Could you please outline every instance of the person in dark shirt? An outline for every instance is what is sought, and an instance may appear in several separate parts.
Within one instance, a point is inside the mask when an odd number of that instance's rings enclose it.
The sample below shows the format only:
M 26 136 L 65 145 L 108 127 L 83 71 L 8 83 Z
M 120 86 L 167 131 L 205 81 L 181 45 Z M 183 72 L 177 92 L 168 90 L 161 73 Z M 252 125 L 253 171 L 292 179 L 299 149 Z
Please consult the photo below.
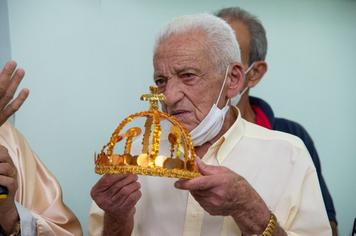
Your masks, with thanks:
M 306 130 L 298 123 L 287 119 L 275 117 L 271 107 L 263 100 L 255 97 L 249 96 L 249 89 L 257 85 L 267 71 L 267 64 L 265 61 L 267 50 L 267 41 L 265 29 L 260 21 L 254 16 L 248 12 L 238 7 L 232 7 L 219 10 L 216 15 L 229 23 L 236 33 L 236 37 L 240 46 L 242 62 L 245 68 L 245 89 L 237 96 L 232 100 L 232 104 L 237 105 L 240 110 L 242 117 L 249 121 L 270 129 L 286 132 L 297 136 L 302 139 L 308 150 L 316 168 L 325 205 L 334 236 L 338 235 L 337 230 L 337 225 L 336 214 L 333 201 L 321 172 L 320 160 L 312 139 Z

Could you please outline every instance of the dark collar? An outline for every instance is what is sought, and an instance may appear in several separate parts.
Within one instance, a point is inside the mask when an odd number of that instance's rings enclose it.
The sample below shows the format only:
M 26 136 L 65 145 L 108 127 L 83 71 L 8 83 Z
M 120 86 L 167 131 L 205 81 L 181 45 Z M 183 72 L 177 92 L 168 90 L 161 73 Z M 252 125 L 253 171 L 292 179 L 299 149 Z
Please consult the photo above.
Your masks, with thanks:
M 275 118 L 275 117 L 272 109 L 268 103 L 261 99 L 256 97 L 250 96 L 249 95 L 249 100 L 251 104 L 251 105 L 259 107 L 267 117 L 273 129 L 274 126 Z

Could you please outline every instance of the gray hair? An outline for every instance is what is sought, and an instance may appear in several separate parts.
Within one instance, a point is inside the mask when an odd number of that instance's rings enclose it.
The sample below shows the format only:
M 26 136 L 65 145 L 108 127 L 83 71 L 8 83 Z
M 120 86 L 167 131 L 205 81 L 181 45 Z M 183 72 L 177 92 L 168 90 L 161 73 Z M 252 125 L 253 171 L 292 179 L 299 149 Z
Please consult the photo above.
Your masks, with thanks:
M 178 17 L 174 19 L 161 30 L 156 39 L 154 50 L 154 56 L 158 48 L 161 43 L 174 35 L 195 32 L 200 30 L 206 33 L 206 40 L 210 55 L 210 59 L 215 63 L 220 73 L 224 73 L 228 65 L 231 63 L 241 62 L 239 45 L 233 30 L 225 21 L 211 14 L 198 14 L 194 15 L 190 15 Z
M 249 31 L 251 36 L 250 41 L 249 56 L 249 60 L 248 64 L 251 65 L 255 61 L 261 60 L 265 60 L 267 52 L 267 42 L 266 33 L 264 28 L 261 22 L 257 17 L 242 9 L 238 7 L 231 7 L 229 8 L 225 8 L 218 11 L 216 15 L 221 18 L 226 18 L 233 21 L 239 21 L 245 24 Z

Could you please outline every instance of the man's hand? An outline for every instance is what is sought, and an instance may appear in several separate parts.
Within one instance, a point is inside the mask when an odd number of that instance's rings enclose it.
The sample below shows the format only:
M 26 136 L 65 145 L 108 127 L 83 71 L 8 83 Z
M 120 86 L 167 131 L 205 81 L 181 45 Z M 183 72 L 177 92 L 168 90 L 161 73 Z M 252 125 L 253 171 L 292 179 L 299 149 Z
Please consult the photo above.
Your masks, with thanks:
M 18 86 L 23 78 L 25 73 L 23 69 L 20 68 L 16 69 L 17 65 L 15 61 L 9 61 L 4 67 L 0 74 L 0 126 L 13 114 L 17 111 L 26 99 L 28 97 L 29 91 L 28 89 L 22 89 L 17 97 L 13 100 L 14 95 Z
M 338 230 L 336 221 L 331 220 L 330 223 L 330 224 L 332 231 L 332 236 L 338 236 Z
M 241 176 L 225 167 L 205 165 L 199 158 L 196 161 L 198 168 L 202 176 L 189 180 L 179 180 L 174 184 L 178 189 L 189 190 L 192 195 L 201 206 L 205 210 L 212 215 L 232 216 L 244 235 L 257 234 L 261 234 L 267 226 L 270 216 L 270 212 L 264 201 L 248 182 Z
M 104 175 L 94 186 L 91 191 L 91 195 L 93 199 L 100 208 L 104 210 L 105 214 L 104 221 L 104 235 L 131 235 L 133 227 L 133 218 L 135 211 L 135 206 L 141 196 L 140 186 L 137 175 L 129 174 L 123 175 Z
M 17 210 L 14 199 L 18 187 L 17 182 L 17 172 L 16 168 L 9 155 L 7 150 L 4 146 L 0 145 L 0 185 L 6 187 L 8 190 L 8 197 L 4 199 L 0 199 L 0 223 L 1 229 L 7 233 L 13 232 L 16 224 L 19 218 Z

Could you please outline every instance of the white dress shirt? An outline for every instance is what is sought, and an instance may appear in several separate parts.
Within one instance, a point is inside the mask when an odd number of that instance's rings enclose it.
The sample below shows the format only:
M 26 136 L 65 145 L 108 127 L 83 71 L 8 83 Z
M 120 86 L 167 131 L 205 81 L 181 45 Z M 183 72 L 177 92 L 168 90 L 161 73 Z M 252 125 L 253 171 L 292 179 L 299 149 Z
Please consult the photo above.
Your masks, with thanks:
M 320 189 L 315 169 L 308 152 L 303 143 L 299 138 L 285 133 L 269 130 L 246 121 L 238 114 L 237 119 L 233 125 L 217 142 L 212 145 L 202 159 L 207 164 L 227 167 L 245 178 L 263 199 L 271 211 L 275 214 L 280 225 L 289 235 L 318 236 L 331 235 L 331 231 Z M 141 187 L 142 196 L 137 205 L 134 221 L 134 235 L 154 236 L 159 235 L 202 235 L 206 236 L 227 235 L 241 235 L 239 228 L 232 217 L 212 216 L 203 209 L 187 191 L 179 190 L 174 187 L 175 179 L 145 176 L 139 176 Z M 89 235 L 101 235 L 103 228 L 103 211 L 93 202 L 89 222 Z

